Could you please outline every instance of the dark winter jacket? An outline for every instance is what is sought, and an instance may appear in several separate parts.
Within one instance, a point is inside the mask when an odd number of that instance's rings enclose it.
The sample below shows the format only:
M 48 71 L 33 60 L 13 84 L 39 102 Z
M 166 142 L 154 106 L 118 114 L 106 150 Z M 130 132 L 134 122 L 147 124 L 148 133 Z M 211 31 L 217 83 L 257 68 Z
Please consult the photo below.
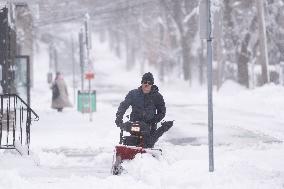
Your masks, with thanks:
M 153 85 L 151 89 L 150 93 L 146 94 L 143 93 L 141 85 L 138 89 L 131 90 L 126 96 L 124 101 L 120 103 L 120 105 L 116 114 L 116 124 L 118 120 L 122 122 L 123 116 L 126 111 L 129 107 L 130 106 L 132 106 L 132 111 L 130 115 L 130 121 L 142 121 L 151 125 L 155 124 L 159 122 L 165 117 L 166 111 L 165 103 L 163 97 L 159 92 L 158 86 L 154 85 Z

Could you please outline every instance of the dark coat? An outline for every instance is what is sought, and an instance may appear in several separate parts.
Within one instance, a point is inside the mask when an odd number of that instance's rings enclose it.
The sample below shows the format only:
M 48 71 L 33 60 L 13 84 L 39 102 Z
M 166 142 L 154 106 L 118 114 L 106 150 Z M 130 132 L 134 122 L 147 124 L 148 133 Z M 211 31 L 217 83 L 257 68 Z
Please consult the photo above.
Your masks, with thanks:
M 138 89 L 131 90 L 126 96 L 124 101 L 120 103 L 120 105 L 116 114 L 116 123 L 118 119 L 122 121 L 123 117 L 124 114 L 129 107 L 130 106 L 132 106 L 132 111 L 130 115 L 130 121 L 142 121 L 151 125 L 155 124 L 159 122 L 165 117 L 166 111 L 165 103 L 163 97 L 159 92 L 158 86 L 154 85 L 153 85 L 151 89 L 150 93 L 146 94 L 143 93 L 141 85 Z

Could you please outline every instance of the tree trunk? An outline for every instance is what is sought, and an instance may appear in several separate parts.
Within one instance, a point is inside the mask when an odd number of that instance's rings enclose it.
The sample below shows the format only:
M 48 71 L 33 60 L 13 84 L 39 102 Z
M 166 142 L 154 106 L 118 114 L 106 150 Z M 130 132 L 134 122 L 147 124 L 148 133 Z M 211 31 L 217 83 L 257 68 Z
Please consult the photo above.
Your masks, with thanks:
M 164 76 L 165 72 L 164 74 L 165 59 L 163 55 L 162 49 L 163 49 L 164 32 L 164 29 L 162 24 L 159 24 L 159 56 L 158 60 L 159 72 L 159 80 L 162 82 L 164 82 Z
M 181 41 L 182 52 L 183 66 L 183 70 L 184 80 L 189 80 L 190 83 L 191 81 L 191 71 L 189 56 L 189 52 L 190 48 L 187 42 L 186 37 L 185 38 L 182 34 Z
M 126 69 L 129 71 L 130 70 L 132 66 L 131 65 L 130 57 L 131 49 L 129 37 L 127 32 L 125 35 L 125 40 L 126 54 Z
M 217 63 L 216 77 L 216 81 L 217 89 L 218 91 L 222 84 L 223 72 L 223 67 L 224 67 L 222 63 L 222 42 L 222 18 L 221 20 L 222 13 L 223 12 L 219 11 L 214 14 L 214 26 L 215 24 L 214 31 L 213 30 L 214 34 L 215 41 L 214 39 L 215 49 L 215 59 Z
M 249 53 L 247 49 L 248 44 L 250 40 L 250 35 L 251 34 L 247 33 L 243 42 L 242 41 L 240 56 L 239 54 L 238 67 L 238 82 L 242 85 L 247 86 L 245 87 L 249 88 L 249 80 L 248 69 Z
M 266 35 L 266 28 L 265 24 L 264 13 L 263 0 L 256 0 L 257 11 L 258 15 L 259 37 L 259 42 L 260 57 L 261 65 L 262 69 L 261 82 L 260 84 L 263 85 L 269 82 L 268 58 L 267 44 Z
M 115 45 L 115 53 L 118 58 L 121 58 L 121 54 L 120 43 L 120 37 L 118 33 L 119 32 L 115 32 L 115 36 L 116 40 Z

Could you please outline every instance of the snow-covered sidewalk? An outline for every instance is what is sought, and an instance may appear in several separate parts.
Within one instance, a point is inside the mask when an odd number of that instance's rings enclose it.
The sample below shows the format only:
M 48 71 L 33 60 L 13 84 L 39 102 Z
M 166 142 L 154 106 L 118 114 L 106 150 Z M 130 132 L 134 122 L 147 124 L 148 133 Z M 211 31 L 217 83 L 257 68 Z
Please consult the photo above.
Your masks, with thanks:
M 157 189 L 188 188 L 207 188 L 226 189 L 230 188 L 243 189 L 279 189 L 284 188 L 284 114 L 284 88 L 272 85 L 249 91 L 231 82 L 226 83 L 219 92 L 214 92 L 214 120 L 215 170 L 212 174 L 208 172 L 207 119 L 206 88 L 198 87 L 189 88 L 186 83 L 176 80 L 166 83 L 156 82 L 164 96 L 167 106 L 167 113 L 166 120 L 175 120 L 173 128 L 158 141 L 157 146 L 163 149 L 163 155 L 159 160 L 147 154 L 139 155 L 132 161 L 123 163 L 126 172 L 120 176 L 113 176 L 110 172 L 112 162 L 114 146 L 119 142 L 119 130 L 114 124 L 115 114 L 117 107 L 128 91 L 138 86 L 140 82 L 140 73 L 137 69 L 130 72 L 125 72 L 122 67 L 121 60 L 114 58 L 105 45 L 97 44 L 94 50 L 96 57 L 95 67 L 96 71 L 96 76 L 93 87 L 97 90 L 97 112 L 93 114 L 93 121 L 89 122 L 89 115 L 84 115 L 76 111 L 76 107 L 65 109 L 62 114 L 50 109 L 51 92 L 46 81 L 47 55 L 44 51 L 36 56 L 39 64 L 35 66 L 35 84 L 32 94 L 32 108 L 40 115 L 40 120 L 33 123 L 31 131 L 31 156 L 21 156 L 13 151 L 0 151 L 0 189 L 35 189 L 42 188 L 54 189 L 133 188 L 153 188 Z M 71 83 L 71 79 L 66 78 L 67 82 Z

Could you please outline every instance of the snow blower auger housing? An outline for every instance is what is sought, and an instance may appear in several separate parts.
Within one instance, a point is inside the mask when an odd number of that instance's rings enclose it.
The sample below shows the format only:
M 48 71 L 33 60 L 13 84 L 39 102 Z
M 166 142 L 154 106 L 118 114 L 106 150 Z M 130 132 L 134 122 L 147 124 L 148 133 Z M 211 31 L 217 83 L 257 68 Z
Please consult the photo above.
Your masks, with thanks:
M 120 128 L 121 128 L 119 145 L 116 146 L 114 155 L 112 169 L 112 174 L 115 175 L 120 175 L 123 169 L 121 165 L 121 163 L 125 160 L 130 160 L 134 158 L 136 154 L 141 153 L 149 153 L 153 155 L 154 157 L 162 154 L 162 150 L 160 149 L 154 149 L 150 147 L 152 147 L 152 143 L 150 135 L 150 127 L 146 123 L 140 122 L 131 122 L 129 121 L 122 124 L 121 124 Z M 124 136 L 123 130 L 131 134 L 128 136 Z

